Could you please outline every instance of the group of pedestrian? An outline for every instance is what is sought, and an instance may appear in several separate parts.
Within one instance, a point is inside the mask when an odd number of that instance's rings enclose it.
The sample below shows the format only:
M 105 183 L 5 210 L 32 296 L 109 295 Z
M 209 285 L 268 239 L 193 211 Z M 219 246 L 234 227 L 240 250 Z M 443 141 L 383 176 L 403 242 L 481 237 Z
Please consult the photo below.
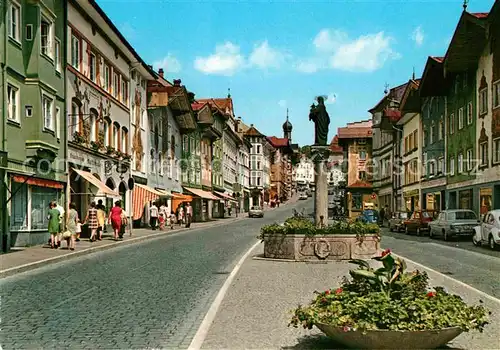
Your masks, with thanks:
M 190 227 L 192 220 L 193 210 L 189 202 L 184 203 L 180 205 L 176 208 L 177 213 L 172 210 L 169 210 L 168 206 L 163 203 L 159 203 L 153 202 L 149 208 L 150 216 L 150 225 L 153 230 L 159 229 L 160 230 L 164 230 L 167 225 L 173 230 L 176 223 L 180 225 L 185 224 L 186 229 Z
M 125 232 L 125 228 L 128 224 L 128 219 L 120 201 L 115 202 L 115 206 L 111 209 L 108 217 L 106 208 L 101 199 L 97 202 L 91 202 L 85 218 L 82 223 L 79 217 L 75 203 L 69 203 L 69 211 L 66 220 L 65 230 L 63 230 L 64 209 L 55 200 L 50 202 L 48 216 L 48 229 L 50 236 L 49 244 L 52 248 L 56 249 L 61 247 L 61 241 L 66 240 L 68 249 L 73 250 L 75 249 L 76 242 L 80 241 L 80 235 L 82 231 L 82 226 L 87 224 L 90 231 L 89 242 L 101 241 L 105 230 L 106 221 L 111 224 L 114 232 L 114 240 L 122 240 Z

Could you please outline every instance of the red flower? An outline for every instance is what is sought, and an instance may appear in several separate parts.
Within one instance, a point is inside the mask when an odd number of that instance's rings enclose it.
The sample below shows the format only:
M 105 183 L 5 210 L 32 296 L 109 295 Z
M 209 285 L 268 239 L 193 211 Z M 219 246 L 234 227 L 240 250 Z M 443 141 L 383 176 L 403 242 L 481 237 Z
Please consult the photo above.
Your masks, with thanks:
M 391 253 L 391 249 L 387 248 L 389 249 L 386 249 L 382 252 L 381 257 L 383 257 Z
M 326 290 L 325 293 L 325 295 L 330 295 L 331 291 L 330 293 L 330 290 Z
M 335 293 L 337 294 L 341 294 L 343 291 L 343 289 L 341 288 L 337 288 L 339 289 L 336 289 Z
M 428 292 L 427 295 L 427 297 L 435 297 L 436 295 L 436 293 L 431 291 L 432 292 Z
M 344 332 L 349 332 L 350 331 L 350 327 L 346 326 L 344 326 L 343 329 Z

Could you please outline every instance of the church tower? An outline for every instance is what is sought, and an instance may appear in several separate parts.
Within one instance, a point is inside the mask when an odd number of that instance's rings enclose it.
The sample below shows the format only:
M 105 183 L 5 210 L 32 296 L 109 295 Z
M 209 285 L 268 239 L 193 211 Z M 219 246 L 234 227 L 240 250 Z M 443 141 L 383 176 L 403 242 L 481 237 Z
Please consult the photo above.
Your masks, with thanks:
M 285 122 L 282 127 L 283 127 L 284 138 L 287 138 L 291 144 L 292 136 L 292 131 L 293 127 L 289 120 L 288 112 L 288 108 L 287 111 L 286 120 Z

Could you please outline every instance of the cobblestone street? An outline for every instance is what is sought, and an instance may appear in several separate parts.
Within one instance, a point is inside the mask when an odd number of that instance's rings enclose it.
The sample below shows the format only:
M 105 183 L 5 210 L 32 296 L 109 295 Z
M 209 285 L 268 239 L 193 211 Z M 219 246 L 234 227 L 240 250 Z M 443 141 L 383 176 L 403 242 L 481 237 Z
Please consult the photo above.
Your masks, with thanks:
M 310 205 L 311 200 L 281 207 L 267 212 L 263 219 L 246 219 L 213 227 L 187 230 L 179 234 L 92 254 L 2 279 L 1 283 L 2 297 L 2 349 L 37 348 L 86 348 L 90 349 L 187 348 L 214 297 L 239 258 L 255 241 L 261 226 L 276 221 L 281 221 L 291 215 L 291 209 Z

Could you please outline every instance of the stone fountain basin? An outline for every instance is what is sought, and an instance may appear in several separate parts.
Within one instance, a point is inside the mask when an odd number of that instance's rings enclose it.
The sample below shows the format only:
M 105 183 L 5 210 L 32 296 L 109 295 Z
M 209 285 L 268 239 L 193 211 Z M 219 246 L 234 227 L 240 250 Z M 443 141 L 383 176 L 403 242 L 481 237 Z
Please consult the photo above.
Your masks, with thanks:
M 315 324 L 320 330 L 333 340 L 350 348 L 367 349 L 434 349 L 442 346 L 455 338 L 463 332 L 459 327 L 454 327 L 437 330 L 407 331 L 374 330 L 370 330 L 363 334 L 362 331 L 345 331 L 341 328 L 323 324 Z

